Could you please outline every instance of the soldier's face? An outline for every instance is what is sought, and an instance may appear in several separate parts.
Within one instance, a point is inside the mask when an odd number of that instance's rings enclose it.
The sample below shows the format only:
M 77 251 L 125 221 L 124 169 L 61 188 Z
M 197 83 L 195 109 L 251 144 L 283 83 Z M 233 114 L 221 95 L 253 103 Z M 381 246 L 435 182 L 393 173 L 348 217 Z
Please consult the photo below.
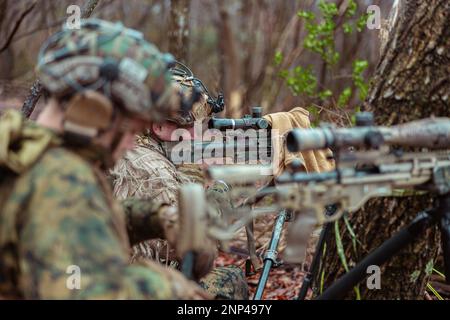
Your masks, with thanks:
M 113 153 L 113 160 L 117 161 L 122 158 L 126 151 L 133 149 L 135 146 L 137 135 L 142 134 L 148 127 L 148 123 L 140 119 L 134 118 L 126 118 L 121 121 L 120 126 L 119 132 L 121 132 L 121 137 L 119 142 L 112 151 Z

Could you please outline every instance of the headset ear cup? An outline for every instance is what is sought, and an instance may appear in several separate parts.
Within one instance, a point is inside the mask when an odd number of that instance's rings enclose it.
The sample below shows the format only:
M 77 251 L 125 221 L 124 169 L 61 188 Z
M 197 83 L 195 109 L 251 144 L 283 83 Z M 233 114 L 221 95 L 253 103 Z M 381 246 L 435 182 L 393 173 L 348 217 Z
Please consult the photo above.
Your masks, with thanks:
M 65 116 L 64 127 L 66 131 L 71 131 L 78 134 L 93 137 L 97 135 L 101 130 L 105 130 L 112 124 L 114 109 L 112 102 L 104 95 L 98 92 L 92 90 L 88 90 L 77 94 L 68 102 L 65 112 Z

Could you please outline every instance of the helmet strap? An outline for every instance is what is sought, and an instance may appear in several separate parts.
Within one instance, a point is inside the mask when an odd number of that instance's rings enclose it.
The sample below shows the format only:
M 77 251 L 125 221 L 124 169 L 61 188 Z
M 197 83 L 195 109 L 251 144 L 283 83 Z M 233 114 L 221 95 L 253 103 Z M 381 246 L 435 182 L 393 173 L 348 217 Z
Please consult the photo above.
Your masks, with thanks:
M 68 136 L 73 136 L 89 142 L 92 138 L 97 137 L 99 133 L 109 128 L 112 124 L 114 113 L 114 108 L 112 102 L 104 95 L 96 91 L 91 90 L 87 90 L 76 94 L 67 102 L 65 109 L 65 116 L 63 122 L 63 127 L 64 133 Z

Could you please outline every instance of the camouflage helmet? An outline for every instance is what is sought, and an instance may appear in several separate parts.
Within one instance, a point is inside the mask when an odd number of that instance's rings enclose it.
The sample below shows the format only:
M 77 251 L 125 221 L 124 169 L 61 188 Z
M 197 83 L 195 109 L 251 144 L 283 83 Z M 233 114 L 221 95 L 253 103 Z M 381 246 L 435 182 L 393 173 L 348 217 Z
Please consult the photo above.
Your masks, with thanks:
M 195 77 L 190 69 L 182 63 L 176 61 L 170 70 L 173 76 L 173 80 L 177 82 L 179 91 L 183 97 L 189 98 L 195 95 L 199 95 L 199 97 L 191 99 L 195 101 L 190 109 L 186 112 L 180 112 L 175 116 L 168 119 L 169 120 L 175 122 L 180 125 L 189 125 L 196 121 L 203 121 L 208 118 L 214 113 L 220 112 L 224 109 L 223 96 L 219 95 L 217 99 L 213 98 L 206 87 L 202 82 L 202 81 Z
M 152 44 L 144 40 L 142 34 L 136 30 L 124 27 L 121 23 L 114 23 L 96 19 L 82 20 L 80 29 L 69 29 L 65 27 L 59 32 L 50 37 L 42 47 L 39 54 L 37 69 L 38 74 L 45 89 L 54 97 L 61 99 L 68 99 L 74 95 L 88 90 L 102 93 L 117 107 L 123 112 L 132 114 L 147 120 L 160 121 L 177 113 L 180 107 L 181 97 L 174 86 L 169 70 L 174 60 L 170 54 L 163 54 Z

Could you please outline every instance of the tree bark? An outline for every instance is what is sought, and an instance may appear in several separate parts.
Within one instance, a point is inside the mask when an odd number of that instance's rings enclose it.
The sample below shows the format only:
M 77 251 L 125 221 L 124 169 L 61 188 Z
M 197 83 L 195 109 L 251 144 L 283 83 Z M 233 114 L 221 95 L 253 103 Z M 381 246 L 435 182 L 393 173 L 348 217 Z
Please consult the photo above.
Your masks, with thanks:
M 169 52 L 175 56 L 177 60 L 185 64 L 189 63 L 188 62 L 189 36 L 189 16 L 190 0 L 171 0 L 170 16 L 169 27 Z
M 237 40 L 234 33 L 233 33 L 229 10 L 226 4 L 226 1 L 220 0 L 218 1 L 219 15 L 219 20 L 217 24 L 219 38 L 220 40 L 218 44 L 220 62 L 221 88 L 223 89 L 224 93 L 226 107 L 225 111 L 227 116 L 231 118 L 240 118 L 242 114 L 241 109 L 243 96 L 240 87 L 240 71 L 241 67 L 239 57 L 239 53 L 237 47 Z
M 378 124 L 391 125 L 432 116 L 450 116 L 449 96 L 450 92 L 450 0 L 406 0 L 399 3 L 398 14 L 383 51 L 364 106 L 365 110 L 374 112 L 375 118 Z M 411 221 L 419 211 L 432 207 L 434 200 L 431 194 L 411 197 L 392 197 L 372 200 L 362 209 L 349 217 L 349 222 L 358 240 L 355 251 L 349 230 L 343 221 L 338 221 L 338 227 L 349 268 Z M 359 284 L 359 289 L 362 299 L 423 299 L 426 284 L 439 248 L 439 235 L 436 228 L 431 228 L 417 242 L 403 250 L 381 268 L 381 290 L 368 290 L 365 281 Z M 319 275 L 315 280 L 314 287 L 320 291 L 320 274 L 325 288 L 346 272 L 338 255 L 336 244 L 336 235 L 333 231 L 326 243 L 326 248 Z M 350 292 L 346 298 L 355 298 L 355 292 Z

